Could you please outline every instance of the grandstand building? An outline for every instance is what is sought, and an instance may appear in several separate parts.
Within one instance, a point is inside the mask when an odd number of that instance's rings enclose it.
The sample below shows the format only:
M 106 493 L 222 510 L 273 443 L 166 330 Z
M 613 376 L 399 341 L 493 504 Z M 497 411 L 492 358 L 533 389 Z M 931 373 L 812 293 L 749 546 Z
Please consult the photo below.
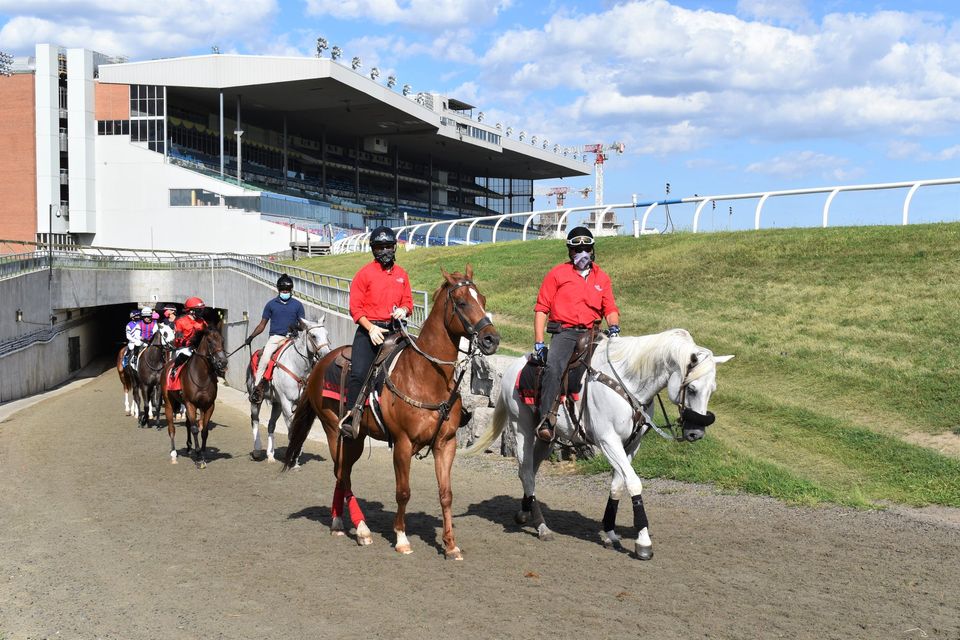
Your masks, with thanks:
M 272 253 L 288 249 L 297 229 L 301 243 L 308 229 L 314 244 L 373 226 L 532 211 L 534 180 L 587 175 L 591 165 L 549 149 L 537 147 L 474 115 L 472 106 L 440 94 L 399 91 L 331 59 L 216 54 L 135 62 L 114 59 L 92 51 L 39 44 L 34 56 L 15 58 L 9 75 L 0 78 L 0 238 L 122 247 Z M 520 227 L 507 223 L 497 233 L 504 238 Z

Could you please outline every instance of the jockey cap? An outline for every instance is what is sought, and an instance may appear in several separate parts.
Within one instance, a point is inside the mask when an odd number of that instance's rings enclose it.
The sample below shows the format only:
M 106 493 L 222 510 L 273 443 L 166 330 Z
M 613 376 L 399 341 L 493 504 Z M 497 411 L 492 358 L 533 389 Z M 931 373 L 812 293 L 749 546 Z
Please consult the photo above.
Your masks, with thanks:
M 283 291 L 292 291 L 293 287 L 293 282 L 292 278 L 288 275 L 284 273 L 278 279 L 276 285 L 278 290 Z

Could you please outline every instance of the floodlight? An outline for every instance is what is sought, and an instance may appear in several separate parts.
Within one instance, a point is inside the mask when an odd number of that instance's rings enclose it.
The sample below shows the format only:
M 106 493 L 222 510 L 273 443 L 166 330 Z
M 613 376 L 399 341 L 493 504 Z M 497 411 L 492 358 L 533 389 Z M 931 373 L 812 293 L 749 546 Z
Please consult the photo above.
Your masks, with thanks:
M 560 152 L 560 148 L 559 144 L 555 144 L 553 148 L 553 152 L 555 153 L 559 153 Z
M 525 137 L 525 132 L 523 131 L 521 131 L 518 137 L 519 141 L 523 141 Z
M 316 57 L 322 57 L 323 51 L 329 48 L 327 39 L 322 37 L 318 37 L 316 45 Z
M 542 149 L 546 150 L 549 144 L 549 141 L 545 138 L 542 143 Z
M 211 53 L 215 54 L 219 54 L 221 53 L 220 49 L 218 45 L 212 45 L 211 48 Z
M 531 145 L 535 146 L 536 145 L 538 141 L 538 138 L 535 134 L 531 139 Z
M 502 124 L 498 122 L 497 124 L 496 122 L 495 128 L 498 130 L 502 130 Z
M 394 75 L 389 75 L 387 81 L 387 86 L 388 88 L 392 88 L 396 85 L 397 81 L 396 76 Z
M 351 68 L 355 71 L 359 69 L 361 67 L 362 63 L 361 58 L 357 56 L 354 56 L 351 61 Z
M 424 94 L 421 92 L 419 93 L 418 93 L 416 97 L 416 101 L 419 105 L 423 106 L 425 103 L 425 98 Z
M 509 137 L 511 136 L 513 132 L 512 127 L 508 126 L 506 129 L 506 136 Z
M 402 95 L 405 96 L 409 96 L 412 90 L 412 86 L 409 84 L 404 84 L 402 88 Z
M 477 115 L 477 122 L 482 122 L 484 118 L 484 112 L 480 111 Z
M 370 78 L 375 81 L 379 77 L 380 73 L 379 68 L 375 67 L 373 67 L 370 71 Z
M 334 45 L 331 50 L 331 59 L 336 60 L 340 58 L 342 54 L 342 49 L 338 46 Z

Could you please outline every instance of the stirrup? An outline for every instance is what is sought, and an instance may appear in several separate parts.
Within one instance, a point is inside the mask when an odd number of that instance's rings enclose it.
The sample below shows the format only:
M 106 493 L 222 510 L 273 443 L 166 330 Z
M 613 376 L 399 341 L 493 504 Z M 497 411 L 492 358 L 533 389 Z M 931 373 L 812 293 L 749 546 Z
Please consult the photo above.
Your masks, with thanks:
M 555 431 L 555 426 L 552 422 L 549 415 L 542 419 L 537 427 L 536 434 L 539 439 L 546 442 L 553 442 Z
M 341 418 L 338 424 L 341 437 L 352 440 L 357 438 L 359 430 L 358 426 L 355 422 L 354 410 L 351 409 Z

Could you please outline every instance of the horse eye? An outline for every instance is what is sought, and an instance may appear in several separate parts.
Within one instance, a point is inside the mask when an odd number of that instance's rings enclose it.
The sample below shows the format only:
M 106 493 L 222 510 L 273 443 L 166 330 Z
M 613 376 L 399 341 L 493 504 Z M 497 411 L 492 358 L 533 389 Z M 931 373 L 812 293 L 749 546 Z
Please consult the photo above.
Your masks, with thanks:
M 468 302 L 460 300 L 462 301 L 457 301 L 457 306 L 461 308 L 465 308 L 467 305 L 467 303 Z

